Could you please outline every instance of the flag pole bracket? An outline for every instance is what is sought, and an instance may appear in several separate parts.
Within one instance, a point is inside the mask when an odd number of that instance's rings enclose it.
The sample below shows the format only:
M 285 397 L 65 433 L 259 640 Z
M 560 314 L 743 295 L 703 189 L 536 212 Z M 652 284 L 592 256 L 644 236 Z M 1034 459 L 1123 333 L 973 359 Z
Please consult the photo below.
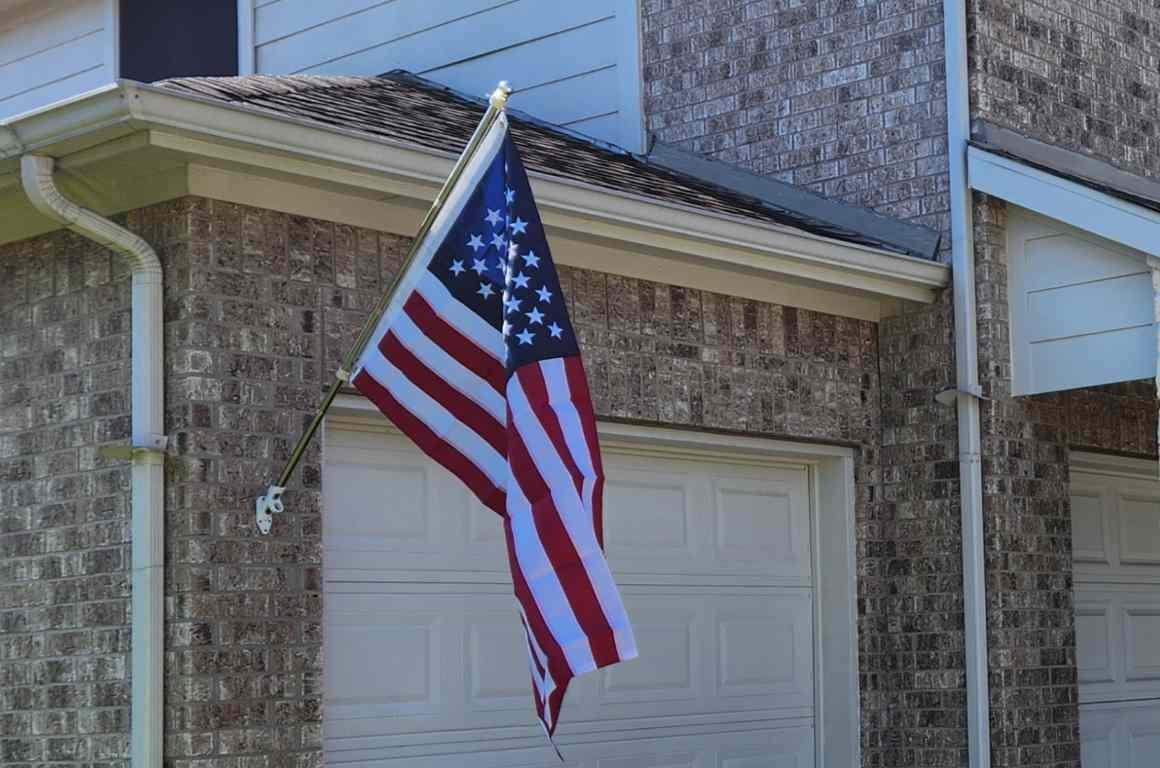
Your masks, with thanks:
M 274 514 L 281 514 L 284 510 L 284 503 L 282 497 L 286 487 L 275 485 L 269 485 L 266 494 L 259 496 L 256 501 L 256 522 L 259 532 L 264 535 L 269 534 L 272 529 Z

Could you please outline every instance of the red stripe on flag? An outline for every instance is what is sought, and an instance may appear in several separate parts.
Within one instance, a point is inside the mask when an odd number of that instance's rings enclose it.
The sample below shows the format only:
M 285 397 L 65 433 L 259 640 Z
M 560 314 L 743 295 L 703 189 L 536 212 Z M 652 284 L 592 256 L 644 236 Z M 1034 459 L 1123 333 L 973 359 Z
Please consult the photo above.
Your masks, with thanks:
M 375 379 L 363 369 L 352 381 L 355 387 L 366 396 L 402 431 L 425 453 L 457 476 L 473 491 L 483 504 L 506 518 L 506 495 L 502 489 L 496 487 L 484 472 L 450 443 L 439 437 L 423 422 L 403 406 Z
M 595 413 L 582 361 L 578 355 L 562 359 L 572 400 L 579 414 L 590 456 L 590 460 L 596 473 L 596 479 L 592 495 L 592 511 L 597 541 L 603 550 L 603 498 L 604 476 L 596 426 Z
M 504 523 L 505 537 L 514 592 L 524 611 L 529 626 L 525 625 L 534 635 L 545 655 L 548 663 L 548 672 L 552 677 L 561 698 L 571 676 L 564 653 L 555 636 L 550 630 L 530 589 L 525 578 L 517 555 L 510 518 L 505 516 Z M 544 708 L 549 702 L 540 703 L 533 687 L 533 694 L 537 702 L 537 710 L 543 722 Z M 553 715 L 551 727 L 545 723 L 550 735 L 555 729 L 556 720 Z M 529 651 L 534 655 L 534 650 L 529 647 Z
M 537 419 L 543 427 L 550 440 L 572 478 L 578 496 L 583 499 L 583 476 L 570 451 L 556 412 L 549 402 L 547 386 L 539 363 L 522 366 L 515 372 Z
M 508 459 L 512 478 L 519 484 L 531 506 L 533 522 L 579 625 L 588 638 L 597 667 L 602 667 L 620 661 L 613 633 L 581 559 L 555 505 L 549 488 L 539 472 L 509 414 L 509 446 Z
M 502 395 L 506 382 L 506 372 L 503 363 L 481 348 L 435 311 L 421 294 L 415 292 L 405 302 L 404 309 L 413 322 L 434 342 L 475 374 L 492 385 L 495 390 Z
M 405 346 L 392 330 L 387 333 L 380 344 L 380 349 L 387 359 L 412 382 L 464 424 L 471 428 L 492 446 L 502 457 L 506 452 L 506 432 L 504 426 L 468 396 L 450 385 L 445 378 L 429 368 Z

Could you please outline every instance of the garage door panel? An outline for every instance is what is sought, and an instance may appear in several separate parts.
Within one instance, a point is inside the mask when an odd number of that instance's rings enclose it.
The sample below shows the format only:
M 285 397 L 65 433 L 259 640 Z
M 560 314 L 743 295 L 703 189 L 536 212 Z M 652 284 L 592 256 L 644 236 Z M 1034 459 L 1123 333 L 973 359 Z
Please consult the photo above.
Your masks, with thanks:
M 1112 565 L 1108 545 L 1109 538 L 1107 534 L 1109 523 L 1104 510 L 1108 506 L 1100 488 L 1077 487 L 1073 485 L 1071 490 L 1072 536 L 1073 555 L 1075 562 L 1094 563 L 1102 565 Z
M 605 498 L 605 544 L 609 559 L 617 573 L 630 581 L 634 575 L 710 577 L 726 583 L 738 575 L 758 580 L 751 583 L 809 584 L 811 580 L 810 515 L 804 469 L 763 468 L 709 464 L 690 474 L 687 463 L 656 459 L 652 468 L 644 469 L 638 462 L 608 467 Z M 664 472 L 668 467 L 682 471 Z
M 640 657 L 604 670 L 595 677 L 595 705 L 602 708 L 624 705 L 656 704 L 663 701 L 683 701 L 695 703 L 704 695 L 704 677 L 699 667 L 705 641 L 703 606 L 691 606 L 682 600 L 662 596 L 633 594 L 625 594 L 626 609 L 631 617 Z M 625 710 L 636 708 L 620 707 Z
M 716 563 L 730 563 L 739 570 L 751 571 L 808 583 L 811 578 L 809 512 L 800 483 L 777 483 L 767 479 L 719 478 L 714 481 L 714 494 Z
M 503 742 L 480 739 L 465 742 L 389 747 L 352 743 L 335 748 L 332 743 L 326 754 L 327 764 L 359 768 L 373 766 L 417 768 L 440 768 L 469 765 L 473 768 L 652 768 L 684 767 L 711 768 L 814 768 L 815 735 L 812 725 L 797 723 L 780 725 L 759 721 L 740 723 L 723 733 L 704 726 L 695 726 L 678 729 L 660 729 L 655 733 L 632 731 L 591 733 L 577 738 L 563 746 L 565 761 L 561 764 L 544 743 L 542 734 Z
M 467 683 L 466 707 L 471 711 L 488 712 L 498 709 L 525 710 L 529 700 L 529 675 L 527 654 L 520 651 L 526 642 L 521 625 L 513 621 L 514 610 L 509 607 L 505 610 L 495 610 L 485 614 L 474 612 L 465 618 L 465 660 Z
M 440 666 L 445 653 L 442 648 L 449 630 L 442 614 L 436 610 L 417 610 L 415 604 L 386 612 L 372 611 L 378 601 L 360 597 L 344 600 L 338 596 L 328 626 L 331 648 L 342 648 L 342 653 L 328 653 L 326 657 L 327 682 L 328 690 L 342 693 L 330 697 L 327 704 L 335 716 L 380 717 L 396 717 L 433 714 L 441 708 Z
M 607 554 L 611 560 L 631 561 L 637 568 L 648 569 L 649 562 L 661 564 L 668 562 L 685 565 L 698 557 L 696 542 L 696 521 L 690 517 L 690 511 L 700 506 L 698 494 L 703 490 L 688 476 L 612 467 L 607 473 L 604 502 L 606 511 L 604 536 Z M 631 515 L 615 514 L 615 510 L 633 510 Z
M 1160 599 L 1147 604 L 1141 603 L 1131 603 L 1123 606 L 1122 610 L 1125 652 L 1125 680 L 1128 684 L 1135 682 L 1147 682 L 1160 680 Z
M 813 677 L 812 598 L 810 592 L 726 598 L 715 602 L 718 672 L 716 679 L 721 698 L 754 697 L 766 707 L 813 707 Z
M 1081 598 L 1077 595 L 1075 610 L 1078 679 L 1080 683 L 1116 683 L 1119 660 L 1113 658 L 1112 654 L 1117 645 L 1114 641 L 1113 601 L 1110 597 L 1095 595 L 1086 595 Z
M 1118 743 L 1122 741 L 1119 710 L 1085 712 L 1080 725 L 1081 764 L 1085 768 L 1117 768 L 1116 751 Z
M 1119 496 L 1120 561 L 1127 564 L 1160 565 L 1160 498 L 1131 494 Z

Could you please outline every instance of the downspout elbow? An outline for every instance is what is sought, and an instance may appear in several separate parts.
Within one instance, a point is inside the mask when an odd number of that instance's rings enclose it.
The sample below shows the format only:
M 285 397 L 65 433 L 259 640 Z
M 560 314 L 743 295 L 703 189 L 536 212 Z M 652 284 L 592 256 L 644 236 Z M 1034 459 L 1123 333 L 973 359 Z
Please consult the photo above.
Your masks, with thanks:
M 94 212 L 80 206 L 65 197 L 57 188 L 54 177 L 55 161 L 50 157 L 32 154 L 26 154 L 21 157 L 21 177 L 23 188 L 31 203 L 37 210 L 102 245 L 125 256 L 129 260 L 132 272 L 153 276 L 159 283 L 162 273 L 161 263 L 152 247 L 143 239 Z

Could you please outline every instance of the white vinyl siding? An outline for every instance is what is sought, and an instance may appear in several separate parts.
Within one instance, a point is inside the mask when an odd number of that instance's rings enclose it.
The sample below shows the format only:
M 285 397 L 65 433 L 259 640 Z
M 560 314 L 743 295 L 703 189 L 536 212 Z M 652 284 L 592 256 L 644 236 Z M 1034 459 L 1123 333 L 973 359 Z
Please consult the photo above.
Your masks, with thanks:
M 1155 481 L 1155 462 L 1120 459 L 1114 457 L 1074 455 L 1071 482 L 1072 535 L 1075 581 L 1075 613 L 1082 764 L 1087 768 L 1142 768 L 1160 765 L 1160 482 Z
M 1008 228 L 1013 376 L 1016 394 L 1034 394 L 1153 377 L 1156 353 L 1151 277 L 1146 255 L 1047 217 L 1043 217 L 1012 205 L 1009 209 Z
M 309 0 L 256 0 L 251 11 L 242 0 L 242 42 L 241 70 L 269 74 L 376 75 L 399 67 L 472 95 L 485 95 L 502 79 L 513 85 L 512 108 L 637 151 L 642 144 L 637 0 L 594 0 L 572 3 L 548 3 L 537 0 L 453 0 L 445 3 L 428 0 L 338 0 L 326 3 Z
M 16 10 L 10 18 L 0 19 L 0 120 L 82 93 L 114 80 L 116 31 L 113 22 L 115 1 L 107 0 L 78 0 L 74 2 L 32 3 Z

